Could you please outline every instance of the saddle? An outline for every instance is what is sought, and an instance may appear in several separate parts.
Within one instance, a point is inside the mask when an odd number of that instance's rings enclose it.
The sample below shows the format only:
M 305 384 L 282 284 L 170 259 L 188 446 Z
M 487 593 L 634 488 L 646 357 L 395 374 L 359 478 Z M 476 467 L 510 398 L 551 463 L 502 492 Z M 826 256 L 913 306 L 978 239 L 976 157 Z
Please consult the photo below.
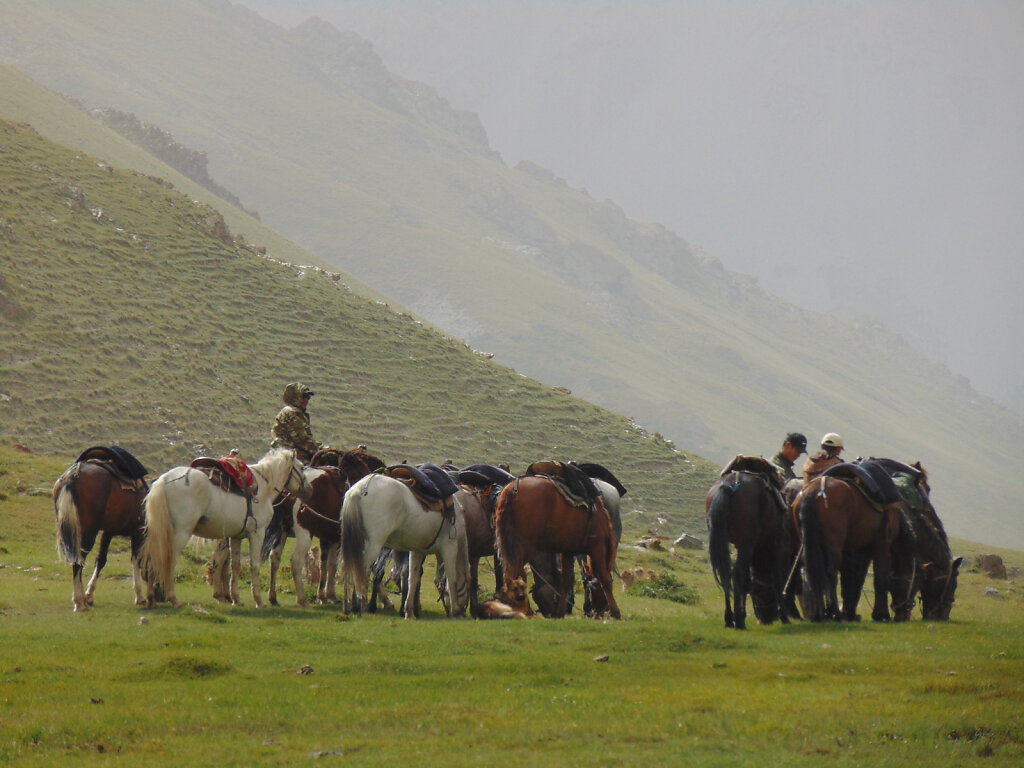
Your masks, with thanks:
M 450 472 L 454 481 L 476 497 L 482 504 L 488 515 L 488 520 L 493 528 L 494 522 L 493 515 L 498 497 L 505 486 L 516 478 L 513 475 L 496 466 L 483 464 L 476 464 L 464 469 Z
M 889 508 L 901 504 L 903 500 L 893 479 L 886 468 L 886 463 L 876 459 L 859 459 L 855 462 L 845 462 L 831 466 L 823 472 L 822 476 L 838 477 L 849 482 L 860 491 L 874 505 L 880 508 Z
M 451 496 L 458 491 L 458 487 L 445 471 L 435 464 L 426 463 L 418 467 L 406 464 L 393 465 L 385 470 L 386 474 L 406 485 L 424 508 L 439 512 L 447 518 L 454 517 L 454 503 Z
M 252 472 L 244 461 L 236 456 L 226 456 L 221 458 L 207 457 L 198 457 L 191 462 L 189 466 L 203 473 L 221 490 L 245 497 L 250 500 L 255 496 L 258 490 L 258 484 Z
M 785 484 L 785 479 L 779 469 L 768 460 L 758 456 L 752 456 L 736 455 L 719 474 L 721 478 L 732 472 L 744 472 L 757 475 L 766 481 L 771 487 L 780 492 Z
M 126 449 L 115 446 L 94 446 L 82 452 L 74 463 L 88 462 L 101 466 L 113 475 L 119 481 L 126 490 L 144 490 L 149 488 L 144 479 L 149 472 L 146 467 Z
M 589 478 L 602 480 L 613 486 L 621 498 L 627 494 L 627 490 L 611 471 L 599 464 L 584 462 L 576 464 Z
M 763 457 L 737 455 L 721 470 L 720 477 L 724 477 L 732 472 L 739 472 L 753 475 L 761 479 L 765 484 L 769 494 L 775 502 L 781 513 L 785 516 L 788 506 L 781 491 L 787 482 L 779 468 Z
M 526 471 L 524 476 L 542 476 L 547 477 L 553 481 L 556 487 L 569 503 L 575 506 L 593 510 L 599 494 L 596 487 L 589 476 L 576 464 L 572 462 L 565 463 L 552 460 L 544 460 L 530 464 Z

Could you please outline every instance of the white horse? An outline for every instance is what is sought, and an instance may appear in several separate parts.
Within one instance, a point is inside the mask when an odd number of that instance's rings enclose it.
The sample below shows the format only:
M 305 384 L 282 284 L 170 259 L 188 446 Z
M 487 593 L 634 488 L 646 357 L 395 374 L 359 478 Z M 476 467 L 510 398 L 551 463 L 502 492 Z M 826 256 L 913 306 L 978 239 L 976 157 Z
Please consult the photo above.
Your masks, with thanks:
M 230 596 L 233 603 L 239 605 L 238 585 L 240 566 L 241 538 L 248 538 L 253 597 L 257 607 L 263 606 L 259 573 L 263 540 L 273 513 L 272 502 L 281 491 L 290 491 L 302 497 L 308 496 L 310 487 L 303 474 L 303 467 L 292 450 L 272 450 L 250 468 L 257 480 L 257 490 L 252 502 L 252 516 L 248 517 L 246 500 L 241 496 L 221 489 L 203 472 L 191 467 L 176 467 L 161 475 L 153 484 L 144 504 L 147 534 L 140 556 L 146 571 L 148 586 L 147 605 L 153 606 L 158 585 L 163 585 L 166 598 L 175 607 L 180 606 L 175 597 L 174 576 L 177 559 L 192 536 L 210 539 L 230 539 L 232 568 Z
M 343 577 L 346 599 L 355 591 L 360 605 L 367 605 L 368 570 L 384 546 L 410 553 L 409 586 L 404 607 L 404 616 L 416 618 L 415 596 L 418 594 L 423 562 L 427 554 L 437 554 L 445 567 L 447 592 L 446 611 L 449 616 L 459 616 L 468 605 L 468 552 L 465 524 L 459 502 L 453 498 L 454 515 L 446 516 L 440 511 L 424 507 L 404 483 L 387 475 L 368 475 L 352 486 L 346 494 L 342 509 L 342 533 Z

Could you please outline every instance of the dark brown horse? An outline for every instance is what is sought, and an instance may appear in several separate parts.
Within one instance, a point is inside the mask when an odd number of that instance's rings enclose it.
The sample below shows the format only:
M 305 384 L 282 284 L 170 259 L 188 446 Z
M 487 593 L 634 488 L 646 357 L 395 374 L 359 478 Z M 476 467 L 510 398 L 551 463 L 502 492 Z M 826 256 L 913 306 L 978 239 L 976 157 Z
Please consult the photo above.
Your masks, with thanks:
M 899 505 L 873 503 L 852 483 L 835 476 L 823 475 L 812 480 L 801 492 L 794 505 L 797 525 L 802 541 L 804 580 L 802 594 L 805 617 L 812 621 L 827 619 L 858 621 L 857 607 L 869 565 L 873 564 L 875 597 L 871 618 L 877 621 L 890 621 L 888 602 L 894 548 L 904 554 L 898 559 L 904 569 L 912 562 L 912 539 L 900 513 Z M 842 608 L 837 597 L 840 583 L 842 594 Z
M 106 563 L 110 543 L 114 536 L 130 538 L 136 604 L 145 604 L 138 555 L 144 539 L 144 519 L 142 503 L 148 489 L 144 479 L 147 470 L 125 449 L 96 447 L 86 451 L 54 482 L 53 497 L 56 513 L 57 549 L 72 568 L 74 611 L 82 611 L 93 605 L 93 597 L 97 581 Z M 102 535 L 93 573 L 87 587 L 83 590 L 82 575 L 87 557 L 101 531 Z
M 729 470 L 712 485 L 706 496 L 706 521 L 709 533 L 709 558 L 716 581 L 724 591 L 725 607 L 725 627 L 746 629 L 746 602 L 748 594 L 752 595 L 755 614 L 761 623 L 768 624 L 778 617 L 784 624 L 789 622 L 783 598 L 783 589 L 788 570 L 783 554 L 783 524 L 785 512 L 778 490 L 777 474 L 768 466 L 761 471 Z M 730 544 L 736 548 L 735 562 L 731 560 Z
M 579 506 L 568 501 L 551 478 L 544 475 L 529 475 L 517 478 L 502 490 L 496 505 L 496 534 L 499 557 L 504 570 L 505 593 L 514 593 L 513 584 L 517 579 L 525 579 L 525 566 L 537 551 L 555 552 L 562 556 L 561 574 L 570 574 L 573 555 L 588 555 L 590 568 L 606 599 L 607 610 L 614 619 L 621 617 L 614 595 L 612 576 L 616 554 L 616 541 L 610 517 L 599 495 L 595 498 L 592 506 Z M 565 584 L 566 578 L 561 578 L 559 586 L 559 615 L 564 615 L 571 583 Z M 513 607 L 528 613 L 530 609 L 528 600 Z
M 912 576 L 907 576 L 905 567 L 901 576 L 894 579 L 892 587 L 892 604 L 897 620 L 909 619 L 919 593 L 921 598 L 923 619 L 948 621 L 954 603 L 962 557 L 953 557 L 944 527 L 930 500 L 930 487 L 927 473 L 919 462 L 907 466 L 889 461 L 892 476 L 905 503 L 904 515 L 913 535 L 913 558 Z M 900 553 L 896 552 L 893 559 L 899 559 Z

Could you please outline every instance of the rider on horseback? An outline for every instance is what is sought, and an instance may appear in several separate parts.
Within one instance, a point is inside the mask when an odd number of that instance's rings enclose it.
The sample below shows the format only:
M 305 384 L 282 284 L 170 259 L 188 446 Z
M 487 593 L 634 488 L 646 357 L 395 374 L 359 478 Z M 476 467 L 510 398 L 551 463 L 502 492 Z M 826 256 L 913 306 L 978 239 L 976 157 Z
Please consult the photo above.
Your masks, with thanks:
M 294 382 L 288 384 L 284 390 L 283 399 L 285 405 L 276 416 L 272 429 L 272 448 L 283 447 L 293 449 L 300 461 L 307 464 L 315 453 L 324 446 L 313 439 L 307 407 L 310 399 L 315 393 L 308 387 L 300 383 Z

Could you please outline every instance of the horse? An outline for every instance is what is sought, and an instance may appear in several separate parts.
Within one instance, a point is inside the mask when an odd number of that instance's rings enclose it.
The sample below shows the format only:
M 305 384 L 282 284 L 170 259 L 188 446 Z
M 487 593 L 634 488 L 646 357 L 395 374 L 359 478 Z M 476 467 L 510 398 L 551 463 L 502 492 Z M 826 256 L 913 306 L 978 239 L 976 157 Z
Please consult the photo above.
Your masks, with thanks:
M 346 492 L 341 512 L 343 575 L 346 599 L 354 590 L 357 609 L 366 605 L 369 585 L 368 569 L 383 547 L 410 552 L 408 591 L 403 606 L 403 616 L 415 619 L 418 615 L 414 597 L 418 593 L 423 562 L 427 554 L 438 554 L 447 572 L 446 589 L 448 594 L 447 615 L 456 616 L 463 612 L 468 602 L 468 551 L 465 527 L 458 501 L 453 499 L 448 505 L 424 506 L 404 482 L 385 474 L 372 474 L 361 479 Z
M 919 593 L 921 597 L 922 619 L 948 621 L 954 603 L 962 557 L 954 558 L 943 525 L 930 500 L 930 487 L 927 473 L 918 461 L 908 466 L 883 459 L 889 463 L 890 472 L 905 503 L 904 515 L 913 535 L 913 558 L 912 576 L 895 579 L 891 588 L 893 609 L 898 621 L 909 619 Z
M 529 561 L 534 580 L 530 593 L 543 616 L 551 618 L 558 618 L 565 614 L 559 614 L 559 602 L 560 596 L 557 586 L 561 579 L 561 559 L 559 555 L 547 552 L 537 552 Z M 611 519 L 616 548 L 621 538 L 622 527 L 621 518 L 621 497 L 626 490 L 620 485 L 611 483 L 596 477 L 591 477 Z M 599 584 L 581 561 L 584 586 L 584 615 L 591 616 L 597 611 L 604 612 L 608 607 Z M 567 583 L 575 583 L 574 563 L 570 562 Z M 572 598 L 571 593 L 567 597 L 566 612 L 571 612 Z M 577 560 L 583 560 L 582 556 L 577 556 Z
M 72 567 L 74 612 L 83 611 L 94 605 L 94 593 L 101 572 L 106 564 L 109 546 L 114 537 L 126 537 L 130 540 L 134 590 L 137 605 L 145 602 L 142 587 L 143 580 L 139 565 L 139 553 L 144 537 L 144 520 L 142 505 L 148 489 L 144 479 L 147 471 L 129 452 L 115 446 L 109 449 L 98 447 L 83 452 L 55 482 L 52 495 L 56 514 L 56 539 L 58 552 Z M 81 582 L 86 560 L 101 530 L 102 535 L 93 573 L 85 589 Z
M 167 471 L 154 482 L 144 504 L 147 534 L 140 555 L 147 574 L 148 587 L 147 606 L 152 607 L 156 601 L 156 590 L 162 585 L 167 601 L 178 608 L 174 587 L 174 574 L 177 559 L 191 536 L 212 539 L 231 538 L 232 573 L 230 597 L 233 604 L 241 605 L 238 591 L 240 544 L 241 538 L 248 538 L 253 598 L 257 607 L 262 607 L 259 566 L 263 540 L 273 513 L 272 504 L 276 496 L 283 491 L 293 492 L 305 499 L 312 491 L 303 474 L 303 466 L 291 449 L 274 449 L 256 463 L 248 466 L 258 483 L 256 496 L 251 500 L 251 515 L 245 498 L 215 484 L 210 477 L 194 467 L 182 466 Z
M 873 503 L 849 481 L 827 473 L 812 480 L 801 492 L 794 504 L 795 525 L 802 539 L 804 578 L 802 592 L 805 616 L 815 623 L 824 619 L 858 621 L 856 610 L 869 565 L 873 563 L 875 597 L 872 613 L 874 621 L 890 621 L 888 601 L 894 547 L 901 554 L 897 561 L 904 571 L 912 561 L 911 536 L 897 505 Z M 841 579 L 842 605 L 840 609 L 837 592 Z
M 305 471 L 313 492 L 307 500 L 300 500 L 289 494 L 275 503 L 275 514 L 264 543 L 264 557 L 269 556 L 271 565 L 269 599 L 272 605 L 277 605 L 276 579 L 286 539 L 290 534 L 296 538 L 291 560 L 292 571 L 297 603 L 303 607 L 307 604 L 303 579 L 307 556 L 313 537 L 319 538 L 321 564 L 317 595 L 320 603 L 339 603 L 335 587 L 341 540 L 340 533 L 341 507 L 345 492 L 361 478 L 385 466 L 380 458 L 362 450 L 348 451 L 325 449 L 317 452 L 310 460 L 310 466 Z
M 516 580 L 525 578 L 525 566 L 538 550 L 561 554 L 561 576 L 559 586 L 558 615 L 565 615 L 571 582 L 567 583 L 573 555 L 584 554 L 589 557 L 589 567 L 600 586 L 606 606 L 594 613 L 600 615 L 607 611 L 615 619 L 621 618 L 613 590 L 612 581 L 617 545 L 610 517 L 602 499 L 595 494 L 592 505 L 579 506 L 567 500 L 551 477 L 544 474 L 527 475 L 518 478 L 504 488 L 498 498 L 495 517 L 498 555 L 503 567 L 505 591 L 508 596 L 514 593 L 513 585 Z M 512 607 L 530 613 L 529 602 L 525 599 Z
M 771 624 L 777 616 L 784 623 L 789 623 L 783 595 L 786 562 L 783 556 L 783 524 L 785 510 L 770 484 L 772 480 L 763 473 L 751 470 L 729 470 L 713 484 L 706 495 L 706 521 L 709 533 L 709 557 L 715 579 L 724 592 L 726 628 L 746 629 L 746 598 L 751 593 L 755 614 L 761 624 Z M 736 547 L 735 563 L 731 562 L 730 543 Z

